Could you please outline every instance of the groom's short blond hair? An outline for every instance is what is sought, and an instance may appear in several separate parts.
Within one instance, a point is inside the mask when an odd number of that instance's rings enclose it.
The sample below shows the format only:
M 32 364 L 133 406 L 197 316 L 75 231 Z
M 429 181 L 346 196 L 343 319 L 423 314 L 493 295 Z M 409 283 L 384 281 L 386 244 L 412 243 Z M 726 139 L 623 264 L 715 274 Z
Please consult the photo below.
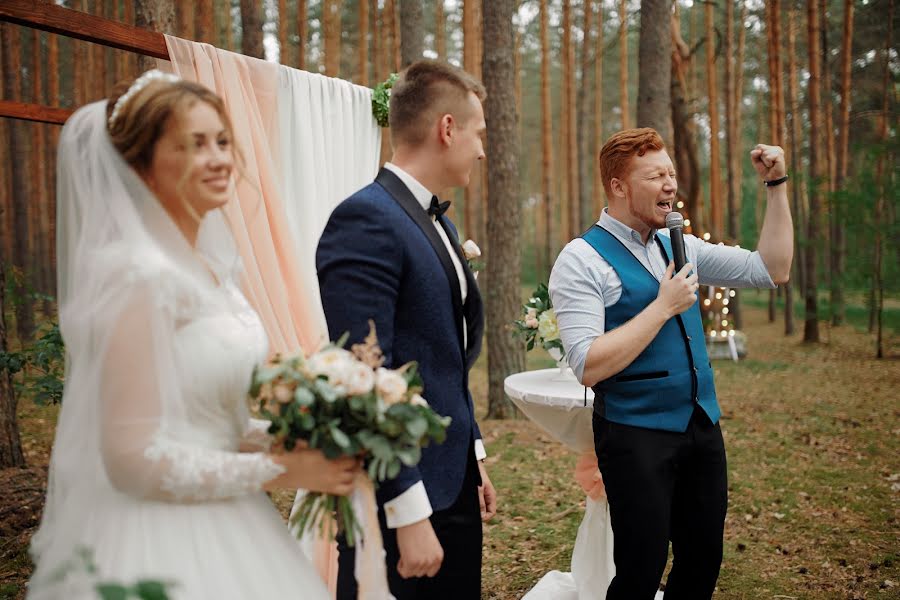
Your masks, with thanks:
M 441 61 L 431 60 L 421 60 L 411 64 L 403 71 L 391 90 L 389 117 L 392 139 L 396 147 L 398 143 L 417 146 L 424 142 L 431 128 L 439 118 L 446 114 L 452 114 L 455 119 L 463 123 L 468 119 L 470 110 L 467 101 L 469 93 L 474 93 L 482 103 L 486 97 L 485 88 L 480 82 L 464 70 Z

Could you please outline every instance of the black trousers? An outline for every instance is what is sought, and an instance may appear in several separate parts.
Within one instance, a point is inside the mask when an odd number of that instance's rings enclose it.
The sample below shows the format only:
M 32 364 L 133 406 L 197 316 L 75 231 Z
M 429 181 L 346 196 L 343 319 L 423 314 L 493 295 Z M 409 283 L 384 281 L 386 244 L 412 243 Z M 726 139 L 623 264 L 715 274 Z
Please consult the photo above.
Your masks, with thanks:
M 473 449 L 470 449 L 466 473 L 461 491 L 454 504 L 444 510 L 434 512 L 430 518 L 433 527 L 444 552 L 444 558 L 440 571 L 432 578 L 425 577 L 404 579 L 397 572 L 397 566 L 400 556 L 397 544 L 396 530 L 387 528 L 383 510 L 379 509 L 379 517 L 386 555 L 388 581 L 391 592 L 398 600 L 478 600 L 481 596 L 482 526 L 477 487 L 482 484 Z M 337 585 L 337 600 L 357 600 L 357 587 L 354 575 L 355 551 L 344 544 L 340 536 L 338 540 L 339 566 Z
M 607 593 L 607 600 L 648 600 L 654 598 L 666 565 L 670 539 L 675 559 L 665 587 L 665 600 L 700 600 L 712 597 L 722 560 L 724 523 L 727 507 L 727 477 L 724 444 L 719 425 L 713 424 L 699 406 L 694 412 L 685 433 L 655 430 L 613 423 L 595 413 L 593 420 L 595 447 L 609 502 L 614 541 L 615 574 Z

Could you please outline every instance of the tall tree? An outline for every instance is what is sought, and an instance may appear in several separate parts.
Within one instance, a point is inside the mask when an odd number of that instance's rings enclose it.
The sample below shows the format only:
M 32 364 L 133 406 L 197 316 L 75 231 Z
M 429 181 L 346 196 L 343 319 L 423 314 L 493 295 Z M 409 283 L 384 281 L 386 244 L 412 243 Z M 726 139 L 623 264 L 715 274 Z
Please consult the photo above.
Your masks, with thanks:
M 263 35 L 261 8 L 258 0 L 240 0 L 241 20 L 241 51 L 243 55 L 264 59 Z
M 517 3 L 513 0 L 491 0 L 483 5 L 484 54 L 483 71 L 487 92 L 486 113 L 491 202 L 489 208 L 488 233 L 491 243 L 487 268 L 492 280 L 486 290 L 486 310 L 488 361 L 488 418 L 506 418 L 513 410 L 504 393 L 504 379 L 511 374 L 525 369 L 524 347 L 509 335 L 507 324 L 516 319 L 520 309 L 520 238 L 521 228 L 518 166 L 517 113 L 509 108 L 515 105 L 514 35 L 512 19 Z
M 288 21 L 287 0 L 278 0 L 278 11 L 277 34 L 279 49 L 279 63 L 283 65 L 290 64 L 289 60 L 288 43 Z
M 212 44 L 216 43 L 214 9 L 214 4 L 213 0 L 197 0 L 195 5 L 197 13 L 196 18 L 196 41 Z M 279 26 L 280 28 L 281 14 L 279 11 Z M 281 38 L 279 31 L 279 41 Z M 284 3 L 284 0 L 279 1 Z
M 566 173 L 568 178 L 568 224 L 569 236 L 576 236 L 580 229 L 580 216 L 578 167 L 579 161 L 576 127 L 577 117 L 576 95 L 575 91 L 578 84 L 578 74 L 576 68 L 576 45 L 574 33 L 575 21 L 572 15 L 571 0 L 565 0 L 564 7 L 569 7 L 569 23 L 568 30 L 570 37 L 565 59 L 568 76 L 564 78 L 564 87 L 566 94 L 567 109 L 566 113 L 567 119 L 564 140 L 567 145 Z
M 807 0 L 807 17 L 809 76 L 807 91 L 809 107 L 809 174 L 810 178 L 809 197 L 809 209 L 806 238 L 809 242 L 805 249 L 805 309 L 804 342 L 816 343 L 820 341 L 818 317 L 817 286 L 818 279 L 816 270 L 817 244 L 821 234 L 821 217 L 820 212 L 823 175 L 821 119 L 820 91 L 821 61 L 820 30 L 821 24 L 818 14 L 818 0 Z
M 338 0 L 323 0 L 322 7 L 322 18 L 324 42 L 325 75 L 332 77 L 339 77 L 341 65 L 341 11 L 342 3 Z
M 592 42 L 593 30 L 593 0 L 584 1 L 580 69 L 580 78 L 576 100 L 577 114 L 577 122 L 573 123 L 577 141 L 578 206 L 573 231 L 581 231 L 585 224 L 591 221 L 592 210 L 591 193 L 589 185 L 591 162 L 591 139 L 592 129 L 588 127 L 593 112 L 590 100 L 592 88 L 591 83 L 592 63 L 596 59 Z
M 0 469 L 26 466 L 25 458 L 23 453 L 17 420 L 17 399 L 11 370 L 3 368 L 0 372 Z M 0 261 L 0 353 L 4 354 L 8 352 L 8 340 L 6 320 L 6 268 L 5 261 Z M 9 27 L 5 22 L 2 26 L 2 34 L 5 40 Z M 6 47 L 2 51 L 6 57 Z
M 562 15 L 561 28 L 562 36 L 560 61 L 562 65 L 562 74 L 559 118 L 561 134 L 558 141 L 559 145 L 560 195 L 560 229 L 561 243 L 565 245 L 572 237 L 571 221 L 569 217 L 571 204 L 573 203 L 570 173 L 572 161 L 576 158 L 571 152 L 569 143 L 571 106 L 569 101 L 570 91 L 573 75 L 569 59 L 572 42 L 571 0 L 562 0 Z
M 422 3 L 418 0 L 401 0 L 402 4 L 400 14 L 401 36 L 401 68 L 406 66 L 422 58 L 424 49 L 424 31 L 423 26 Z
M 556 246 L 553 235 L 554 212 L 553 175 L 553 148 L 551 91 L 552 85 L 550 76 L 551 54 L 549 35 L 549 0 L 541 0 L 540 7 L 541 67 L 541 84 L 540 88 L 541 100 L 542 164 L 541 172 L 542 192 L 543 223 L 544 229 L 543 236 L 543 258 L 541 263 L 548 272 Z
M 835 188 L 839 190 L 844 189 L 848 172 L 849 136 L 850 132 L 849 121 L 851 94 L 852 39 L 854 15 L 854 0 L 844 0 L 844 12 L 841 51 L 841 95 L 838 122 L 838 140 Z M 832 208 L 830 257 L 830 268 L 832 283 L 830 300 L 832 325 L 840 325 L 844 322 L 845 306 L 843 291 L 843 275 L 845 266 L 846 246 L 842 224 L 842 207 L 836 204 Z
M 711 2 L 705 4 L 706 46 L 706 69 L 708 97 L 708 106 L 710 129 L 709 199 L 710 219 L 709 228 L 714 239 L 720 240 L 723 233 L 721 181 L 719 135 L 718 90 L 717 86 L 714 15 L 715 5 Z
M 627 31 L 627 0 L 620 0 L 618 5 L 619 27 L 618 47 L 620 76 L 619 77 L 619 87 L 621 118 L 621 126 L 623 130 L 631 127 L 629 102 L 628 93 L 628 54 Z
M 800 159 L 803 146 L 801 125 L 802 119 L 799 98 L 799 87 L 798 64 L 796 48 L 797 30 L 799 26 L 798 12 L 797 7 L 790 5 L 788 11 L 788 85 L 791 126 L 789 130 L 789 154 L 791 165 L 791 172 L 799 175 L 801 167 Z M 791 186 L 791 199 L 795 228 L 795 255 L 799 259 L 794 261 L 797 278 L 797 288 L 802 292 L 806 290 L 805 277 L 805 257 L 803 251 L 807 218 L 801 196 L 804 188 L 803 178 L 798 176 L 798 181 Z
M 218 37 L 220 46 L 227 50 L 234 51 L 232 9 L 231 4 L 231 0 L 216 0 L 216 17 L 217 27 L 219 32 Z
M 598 218 L 604 205 L 603 198 L 605 197 L 597 159 L 603 143 L 602 125 L 603 89 L 602 69 L 604 52 L 603 23 L 603 1 L 597 1 L 596 42 L 594 60 L 594 85 L 593 128 L 594 150 L 591 156 L 591 163 L 593 170 L 592 218 Z
M 297 58 L 296 65 L 299 70 L 306 70 L 306 51 L 308 36 L 308 9 L 307 0 L 297 0 L 297 29 L 298 37 Z
M 174 0 L 134 0 L 135 25 L 140 28 L 176 36 L 175 5 Z M 155 68 L 157 59 L 143 55 L 139 60 L 138 69 L 142 71 Z
M 776 145 L 784 145 L 785 137 L 783 78 L 781 39 L 781 19 L 780 0 L 772 0 L 766 4 L 766 18 L 770 103 L 770 143 Z M 791 282 L 786 282 L 783 287 L 785 298 L 785 334 L 793 334 L 793 299 Z M 775 321 L 776 290 L 769 290 L 769 313 L 770 321 Z
M 738 148 L 736 121 L 735 113 L 739 106 L 736 96 L 736 77 L 734 44 L 735 40 L 734 21 L 734 2 L 728 1 L 725 5 L 724 81 L 725 109 L 727 184 L 727 203 L 728 217 L 727 236 L 734 242 L 739 242 L 739 215 L 737 209 L 738 196 L 740 189 L 740 164 L 737 158 Z
M 46 127 L 43 123 L 33 125 L 31 164 L 32 197 L 29 203 L 32 216 L 31 231 L 34 244 L 32 252 L 32 278 L 35 289 L 47 293 L 47 265 L 49 261 L 49 241 L 46 215 L 50 209 L 50 197 L 47 186 L 47 164 L 44 159 L 46 155 Z M 43 58 L 41 35 L 36 29 L 30 29 L 32 45 L 31 54 L 31 102 L 44 105 L 48 104 L 44 93 L 42 73 L 46 64 Z
M 671 0 L 642 0 L 640 15 L 639 66 L 638 78 L 637 127 L 650 127 L 656 130 L 667 143 L 671 143 L 672 133 L 670 114 L 671 52 L 671 38 L 672 4 Z
M 435 51 L 439 59 L 443 60 L 447 60 L 446 37 L 446 27 L 444 9 L 444 0 L 436 0 L 435 5 Z
M 391 51 L 389 55 L 391 67 L 391 71 L 399 71 L 402 62 L 401 57 L 401 29 L 399 13 L 399 0 L 386 0 L 385 5 L 385 10 L 388 14 L 389 18 L 389 35 Z
M 26 300 L 27 285 L 25 280 L 29 270 L 28 242 L 29 238 L 28 205 L 31 193 L 27 168 L 29 151 L 28 134 L 25 123 L 20 121 L 11 121 L 9 125 L 8 155 L 11 159 L 8 164 L 11 183 L 11 200 L 8 204 L 15 233 L 12 237 L 12 258 L 14 285 L 19 302 L 15 305 L 16 327 L 20 344 L 31 339 L 34 327 L 33 307 L 31 302 Z M 22 43 L 18 27 L 5 22 L 0 24 L 0 30 L 2 39 L 3 81 L 3 98 L 13 100 L 22 100 L 22 70 L 21 53 Z
M 888 179 L 890 175 L 884 170 L 888 152 L 887 145 L 892 91 L 891 72 L 891 57 L 893 30 L 894 4 L 893 0 L 889 0 L 888 9 L 887 32 L 883 54 L 882 89 L 882 108 L 878 134 L 883 147 L 878 158 L 877 171 L 878 188 L 874 214 L 875 232 L 873 291 L 873 305 L 876 323 L 876 358 L 884 359 L 883 312 L 884 305 L 883 258 L 884 253 L 882 224 L 886 209 L 886 197 L 888 193 Z M 894 164 L 892 159 L 889 164 Z
M 369 86 L 369 69 L 370 65 L 369 56 L 369 0 L 359 0 L 359 15 L 357 31 L 358 31 L 358 67 L 359 71 L 357 79 L 358 84 L 364 86 Z
M 48 102 L 55 106 L 61 106 L 59 54 L 58 36 L 49 34 L 48 38 L 47 65 L 47 75 L 48 87 L 47 92 Z M 46 276 L 50 295 L 56 296 L 56 255 L 55 232 L 56 214 L 55 207 L 50 205 L 47 212 L 48 246 L 49 253 Z M 56 171 L 55 166 L 57 145 L 59 134 L 59 128 L 51 126 L 44 160 L 48 166 L 48 189 L 52 191 L 54 198 L 56 186 Z M 129 55 L 124 61 L 126 68 L 130 69 L 133 61 Z M 125 70 L 122 79 L 131 74 L 134 70 Z M 130 18 L 133 23 L 133 4 Z M 126 20 L 129 13 L 126 8 Z M 44 311 L 49 314 L 49 310 Z
M 687 87 L 686 79 L 693 70 L 691 61 L 693 53 L 681 36 L 680 16 L 677 5 L 672 17 L 673 22 L 672 33 L 671 89 L 671 107 L 674 139 L 675 163 L 678 183 L 678 197 L 687 207 L 692 229 L 699 232 L 703 229 L 702 213 L 702 198 L 700 193 L 699 158 L 695 136 L 693 116 L 688 110 Z
M 477 78 L 481 78 L 482 49 L 480 8 L 481 0 L 463 0 L 463 66 L 465 70 Z M 477 239 L 481 242 L 486 242 L 480 234 L 482 230 L 481 221 L 483 194 L 481 167 L 477 165 L 472 174 L 469 185 L 464 190 L 464 210 L 463 219 L 465 235 L 470 238 Z
M 178 35 L 187 39 L 193 40 L 196 32 L 196 5 L 189 2 L 176 2 L 175 5 L 176 12 L 175 16 Z

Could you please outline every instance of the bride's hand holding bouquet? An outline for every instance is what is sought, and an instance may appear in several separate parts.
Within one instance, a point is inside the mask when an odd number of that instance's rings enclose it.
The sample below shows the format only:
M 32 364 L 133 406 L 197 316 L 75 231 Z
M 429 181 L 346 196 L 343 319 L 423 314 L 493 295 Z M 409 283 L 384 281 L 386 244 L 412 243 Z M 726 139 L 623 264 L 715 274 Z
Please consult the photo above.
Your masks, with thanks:
M 310 356 L 276 357 L 272 364 L 255 370 L 249 394 L 261 417 L 271 422 L 268 431 L 273 438 L 273 446 L 284 448 L 283 462 L 310 461 L 308 468 L 323 471 L 319 477 L 310 474 L 302 487 L 310 491 L 303 499 L 292 518 L 291 525 L 301 534 L 317 523 L 323 528 L 333 513 L 338 529 L 345 534 L 348 545 L 354 545 L 361 527 L 347 495 L 352 490 L 360 459 L 374 485 L 397 476 L 403 466 L 415 466 L 421 458 L 421 448 L 433 442 L 443 443 L 450 420 L 434 412 L 422 396 L 422 382 L 414 361 L 394 370 L 382 367 L 384 359 L 377 342 L 373 324 L 364 343 L 353 345 L 350 351 L 343 349 L 346 337 Z M 323 457 L 331 464 L 325 469 L 311 464 Z M 317 459 L 303 454 L 313 451 L 322 453 Z

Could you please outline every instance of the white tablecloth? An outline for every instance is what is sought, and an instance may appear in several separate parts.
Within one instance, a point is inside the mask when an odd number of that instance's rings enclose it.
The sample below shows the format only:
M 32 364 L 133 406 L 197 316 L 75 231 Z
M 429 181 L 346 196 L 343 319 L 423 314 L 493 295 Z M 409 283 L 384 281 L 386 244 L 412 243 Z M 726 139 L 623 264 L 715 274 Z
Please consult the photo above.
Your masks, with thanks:
M 563 376 L 559 369 L 546 369 L 513 374 L 505 379 L 505 391 L 519 409 L 531 420 L 555 439 L 579 454 L 593 451 L 592 415 L 594 394 L 579 383 L 569 369 Z M 616 571 L 613 556 L 613 539 L 608 504 L 605 498 L 594 501 L 589 496 L 586 500 L 586 512 L 577 532 L 571 563 L 571 573 L 551 570 L 524 596 L 523 600 L 605 600 L 607 589 Z M 657 593 L 657 599 L 662 600 L 662 593 Z

